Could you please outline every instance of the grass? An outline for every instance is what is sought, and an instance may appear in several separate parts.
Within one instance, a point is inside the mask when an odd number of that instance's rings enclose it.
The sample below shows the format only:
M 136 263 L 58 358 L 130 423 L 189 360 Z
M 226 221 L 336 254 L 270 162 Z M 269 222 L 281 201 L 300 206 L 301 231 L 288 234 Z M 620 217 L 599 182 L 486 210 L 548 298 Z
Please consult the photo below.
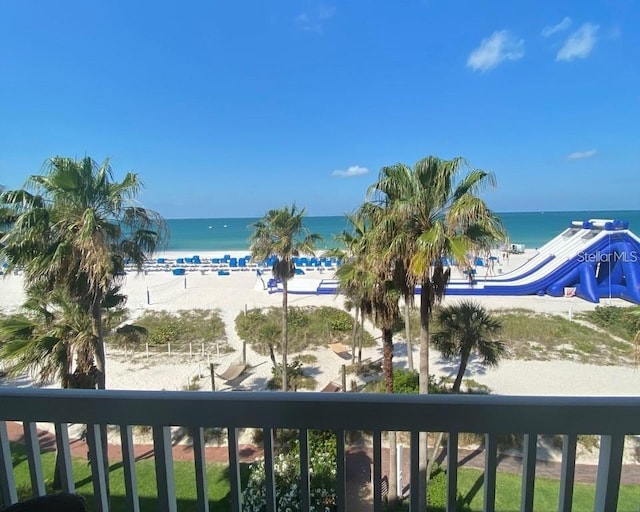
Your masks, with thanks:
M 615 320 L 624 314 L 616 311 L 616 315 L 600 313 L 595 315 L 576 314 L 574 318 L 579 321 L 571 321 L 563 316 L 537 312 L 524 308 L 494 309 L 490 312 L 502 322 L 502 329 L 498 339 L 505 342 L 509 351 L 507 357 L 511 359 L 526 360 L 573 360 L 578 362 L 605 365 L 635 365 L 634 344 L 617 338 L 622 331 Z M 413 311 L 411 317 L 412 338 L 418 339 L 420 327 L 418 311 Z M 434 314 L 431 326 L 432 333 L 438 331 L 437 315 Z M 593 326 L 585 325 L 589 321 Z
M 476 511 L 483 511 L 483 471 L 470 468 L 458 468 L 458 491 L 463 497 L 463 503 L 469 506 L 469 510 Z M 520 509 L 521 485 L 521 476 L 517 474 L 498 472 L 496 476 L 496 511 L 515 511 Z M 534 511 L 542 511 L 557 510 L 559 495 L 559 480 L 537 477 L 535 482 L 534 501 Z M 595 488 L 593 484 L 576 483 L 574 489 L 573 510 L 578 511 L 593 510 Z M 640 485 L 621 485 L 617 511 L 619 512 L 636 511 L 640 498 Z
M 142 344 L 147 341 L 151 348 L 158 346 L 166 347 L 167 343 L 171 343 L 172 350 L 183 352 L 188 349 L 190 342 L 196 351 L 200 350 L 201 343 L 205 343 L 205 348 L 210 352 L 218 351 L 226 353 L 232 350 L 226 341 L 227 337 L 224 322 L 218 310 L 193 309 L 195 310 L 181 310 L 174 313 L 163 311 L 146 311 L 142 316 L 135 320 L 135 324 L 147 329 L 148 335 L 141 340 Z M 122 347 L 122 342 L 113 337 L 108 342 Z M 129 344 L 128 349 L 136 348 Z
M 207 464 L 208 491 L 210 510 L 214 512 L 230 511 L 230 490 L 227 467 L 220 464 Z M 195 498 L 196 494 L 194 463 L 187 461 L 175 461 L 174 464 L 178 510 L 188 512 L 197 510 Z M 146 512 L 158 511 L 155 469 L 153 458 L 136 461 L 136 469 L 141 511 Z M 30 497 L 31 490 L 29 474 L 24 446 L 13 442 L 11 447 L 14 460 L 14 473 L 21 500 Z M 77 492 L 86 498 L 92 511 L 97 510 L 93 498 L 93 489 L 90 468 L 86 460 L 75 458 L 73 462 L 73 471 Z M 111 506 L 114 512 L 129 510 L 125 498 L 124 473 L 121 462 L 110 465 Z M 52 480 L 55 461 L 55 452 L 42 453 L 42 463 L 43 473 L 48 483 Z M 249 470 L 247 464 L 241 464 L 241 475 L 245 481 Z
M 507 344 L 510 358 L 524 360 L 570 359 L 584 363 L 631 365 L 633 358 L 633 347 L 631 343 L 622 342 L 614 338 L 608 333 L 568 319 L 558 315 L 536 313 L 532 311 L 522 309 L 510 310 L 494 310 L 495 315 L 499 318 L 503 325 L 499 338 Z
M 230 509 L 230 490 L 227 467 L 219 464 L 208 464 L 207 469 L 209 503 L 211 512 L 222 512 Z M 196 511 L 196 500 L 195 474 L 193 463 L 186 461 L 174 461 L 178 510 L 187 512 Z M 157 510 L 156 478 L 153 458 L 136 461 L 136 468 L 141 511 L 150 512 Z M 458 490 L 469 510 L 482 511 L 483 489 L 483 474 L 481 470 L 463 467 L 458 470 Z M 497 472 L 496 511 L 519 511 L 521 481 L 521 475 Z M 535 495 L 534 510 L 544 511 L 557 509 L 559 490 L 559 480 L 537 477 L 535 484 Z M 11 443 L 15 476 L 22 500 L 30 495 L 30 481 L 24 446 L 17 443 Z M 110 477 L 112 510 L 116 512 L 127 510 L 125 495 L 123 468 L 119 462 L 111 465 Z M 86 498 L 92 511 L 96 510 L 93 498 L 93 491 L 89 467 L 85 460 L 73 459 L 73 468 L 77 491 Z M 593 510 L 595 488 L 593 484 L 575 483 L 573 511 Z M 621 485 L 617 511 L 637 511 L 637 505 L 640 501 L 640 485 Z M 49 452 L 42 455 L 43 472 L 47 480 L 51 481 L 56 454 Z M 241 471 L 243 486 L 248 476 L 248 465 L 242 464 Z

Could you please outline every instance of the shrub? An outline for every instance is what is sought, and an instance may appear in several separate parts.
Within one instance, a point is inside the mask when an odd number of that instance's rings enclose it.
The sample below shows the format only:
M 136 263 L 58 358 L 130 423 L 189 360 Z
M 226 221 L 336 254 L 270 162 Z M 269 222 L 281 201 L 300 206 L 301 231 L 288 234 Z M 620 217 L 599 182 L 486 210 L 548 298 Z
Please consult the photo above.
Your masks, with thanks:
M 586 313 L 585 315 L 588 320 L 614 334 L 624 338 L 629 341 L 633 340 L 640 329 L 640 308 L 636 307 L 598 306 L 594 310 Z
M 328 510 L 332 512 L 336 510 L 336 460 L 335 437 L 330 433 L 314 433 L 310 433 L 310 448 L 309 452 L 311 511 L 323 511 Z M 276 506 L 277 510 L 301 511 L 301 485 L 299 471 L 300 465 L 299 444 L 296 439 L 291 450 L 286 453 L 281 453 L 274 457 L 274 476 L 276 487 Z M 243 493 L 243 511 L 250 512 L 261 512 L 266 510 L 266 493 L 264 460 L 253 463 L 250 467 L 248 481 Z
M 300 361 L 294 360 L 293 362 L 287 365 L 288 370 L 287 373 L 288 386 L 291 390 L 304 389 L 315 389 L 316 380 L 305 375 Z M 278 365 L 278 368 L 272 368 L 272 378 L 267 381 L 267 389 L 274 390 L 280 389 L 282 385 L 281 372 L 282 365 Z
M 393 373 L 394 385 L 394 393 L 397 394 L 403 393 L 408 394 L 417 394 L 419 391 L 419 375 L 417 371 L 411 371 L 403 369 L 394 369 Z M 429 375 L 429 393 L 439 394 L 440 393 L 449 393 L 446 384 L 446 379 L 442 377 L 437 381 L 434 375 Z M 384 384 L 382 380 L 371 384 L 369 391 L 379 393 L 384 393 Z

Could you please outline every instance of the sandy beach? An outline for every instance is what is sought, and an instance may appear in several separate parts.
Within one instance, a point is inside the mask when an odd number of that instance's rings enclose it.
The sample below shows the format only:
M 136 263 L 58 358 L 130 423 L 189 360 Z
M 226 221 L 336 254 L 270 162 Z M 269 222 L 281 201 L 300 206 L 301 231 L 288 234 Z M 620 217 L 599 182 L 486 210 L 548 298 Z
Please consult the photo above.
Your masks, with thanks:
M 268 293 L 252 268 L 238 269 L 222 276 L 212 269 L 193 266 L 182 277 L 165 270 L 151 270 L 141 273 L 130 272 L 126 275 L 123 290 L 128 297 L 127 305 L 133 319 L 148 310 L 175 311 L 193 309 L 218 309 L 226 325 L 227 342 L 234 350 L 229 354 L 219 354 L 213 349 L 202 350 L 200 346 L 193 346 L 191 354 L 168 354 L 165 350 L 147 355 L 142 347 L 136 353 L 107 349 L 107 387 L 113 389 L 181 390 L 194 380 L 199 381 L 203 390 L 210 389 L 208 363 L 214 363 L 219 374 L 241 357 L 242 342 L 234 331 L 234 318 L 243 310 L 281 305 L 282 296 L 278 293 Z M 504 359 L 497 368 L 484 369 L 472 362 L 466 376 L 488 386 L 493 394 L 526 395 L 597 395 L 612 396 L 637 395 L 640 388 L 640 370 L 629 367 L 591 365 L 562 360 L 542 361 L 523 361 Z M 479 302 L 492 309 L 517 307 L 568 316 L 574 312 L 594 309 L 596 305 L 575 297 L 520 296 L 516 297 L 494 297 L 478 297 Z M 313 352 L 318 361 L 311 364 L 319 391 L 330 382 L 341 383 L 341 366 L 346 362 L 328 348 L 320 348 Z M 247 362 L 250 368 L 241 384 L 242 389 L 262 389 L 271 375 L 271 363 L 267 358 L 256 353 L 247 346 Z M 0 310 L 5 314 L 17 311 L 24 298 L 22 276 L 10 275 L 0 279 Z M 334 295 L 290 295 L 289 304 L 293 306 L 325 306 L 343 307 L 343 297 Z M 455 376 L 458 363 L 442 359 L 434 350 L 431 368 L 434 375 Z M 515 269 L 533 255 L 533 250 L 521 255 L 513 255 L 495 270 L 505 272 Z M 406 368 L 406 344 L 400 335 L 395 338 L 394 365 Z M 157 256 L 172 260 L 197 254 L 205 261 L 223 254 L 183 251 L 165 253 Z M 363 357 L 377 360 L 383 356 L 379 345 L 364 350 Z M 320 278 L 314 271 L 293 280 Z M 218 390 L 232 389 L 219 379 L 216 386 Z M 325 269 L 321 276 L 328 279 L 333 276 L 333 270 Z M 367 327 L 378 340 L 380 333 L 369 323 Z M 445 304 L 457 301 L 460 297 L 446 297 Z M 613 305 L 629 305 L 625 302 L 613 299 Z M 232 256 L 245 256 L 245 251 L 235 251 Z M 417 347 L 414 347 L 414 361 L 418 360 Z

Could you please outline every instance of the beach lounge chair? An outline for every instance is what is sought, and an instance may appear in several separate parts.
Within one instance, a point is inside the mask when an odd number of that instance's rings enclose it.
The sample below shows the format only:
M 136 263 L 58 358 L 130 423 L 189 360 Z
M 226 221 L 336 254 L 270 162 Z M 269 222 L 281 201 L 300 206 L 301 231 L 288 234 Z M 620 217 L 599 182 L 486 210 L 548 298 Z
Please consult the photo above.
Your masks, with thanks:
M 332 343 L 327 346 L 337 355 L 343 359 L 347 360 L 351 358 L 351 354 L 349 352 L 349 347 L 341 343 L 337 342 L 338 343 Z
M 342 387 L 338 384 L 332 381 L 331 381 L 320 391 L 323 392 L 338 392 L 342 391 Z

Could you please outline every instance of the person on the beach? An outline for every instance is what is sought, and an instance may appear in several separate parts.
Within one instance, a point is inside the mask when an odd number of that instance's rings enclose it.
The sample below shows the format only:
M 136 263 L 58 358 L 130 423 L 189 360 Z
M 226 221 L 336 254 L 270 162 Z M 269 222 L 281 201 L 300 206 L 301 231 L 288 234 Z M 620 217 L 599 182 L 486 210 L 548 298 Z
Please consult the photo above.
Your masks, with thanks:
M 257 277 L 261 282 L 263 287 L 263 291 L 267 289 L 267 287 L 262 276 L 262 272 L 260 269 L 256 269 L 256 273 Z

